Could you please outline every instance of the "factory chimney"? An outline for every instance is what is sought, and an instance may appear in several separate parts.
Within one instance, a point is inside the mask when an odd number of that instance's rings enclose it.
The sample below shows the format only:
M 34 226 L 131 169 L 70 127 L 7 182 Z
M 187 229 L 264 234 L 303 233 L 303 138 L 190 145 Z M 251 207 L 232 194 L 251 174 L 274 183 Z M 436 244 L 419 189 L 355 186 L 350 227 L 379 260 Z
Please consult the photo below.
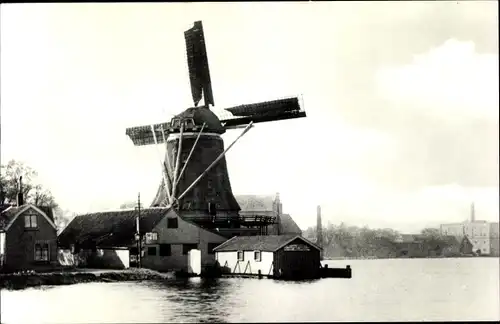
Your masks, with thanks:
M 475 220 L 475 209 L 474 202 L 472 202 L 471 207 L 470 213 L 471 213 L 470 217 L 470 221 L 473 222 L 475 222 L 476 218 Z
M 321 207 L 319 204 L 317 207 L 317 242 L 316 242 L 319 247 L 323 248 L 323 239 L 322 226 Z

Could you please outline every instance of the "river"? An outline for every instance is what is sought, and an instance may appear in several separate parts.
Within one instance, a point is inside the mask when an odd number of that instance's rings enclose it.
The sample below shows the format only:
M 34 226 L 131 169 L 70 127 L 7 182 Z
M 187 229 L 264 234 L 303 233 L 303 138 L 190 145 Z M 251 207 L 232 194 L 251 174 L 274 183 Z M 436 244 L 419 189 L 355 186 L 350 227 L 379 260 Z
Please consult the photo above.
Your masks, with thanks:
M 269 322 L 302 321 L 414 321 L 426 320 L 441 321 L 455 321 L 500 320 L 499 258 L 465 258 L 460 259 L 404 259 L 382 260 L 340 260 L 326 262 L 332 267 L 350 264 L 353 270 L 353 279 L 326 279 L 304 282 L 285 282 L 266 279 L 242 279 L 232 278 L 207 281 L 196 278 L 156 282 L 87 283 L 65 286 L 34 288 L 18 291 L 1 290 L 1 323 L 106 323 L 199 322 Z

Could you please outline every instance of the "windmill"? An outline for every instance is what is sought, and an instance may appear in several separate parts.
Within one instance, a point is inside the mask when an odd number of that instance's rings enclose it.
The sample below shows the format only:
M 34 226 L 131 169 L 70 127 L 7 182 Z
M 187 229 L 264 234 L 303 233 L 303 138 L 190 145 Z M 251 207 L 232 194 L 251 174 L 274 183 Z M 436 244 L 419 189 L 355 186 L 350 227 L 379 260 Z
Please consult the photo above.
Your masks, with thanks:
M 226 117 L 217 116 L 210 108 L 214 102 L 202 23 L 196 20 L 193 27 L 184 32 L 192 96 L 194 107 L 189 108 L 174 117 L 168 122 L 151 125 L 127 128 L 126 133 L 136 146 L 165 144 L 166 148 L 165 159 L 160 161 L 162 166 L 163 178 L 151 206 L 173 206 L 180 215 L 203 226 L 218 228 L 239 228 L 243 224 L 239 214 L 240 208 L 232 192 L 225 157 L 226 153 L 254 124 L 295 118 L 306 117 L 306 113 L 301 109 L 298 98 L 288 98 L 252 104 L 247 104 L 225 109 Z M 244 128 L 241 134 L 225 149 L 221 136 L 227 129 Z M 249 221 L 245 225 L 265 222 L 273 222 L 273 220 L 258 220 L 253 223 Z M 204 105 L 198 105 L 203 97 Z

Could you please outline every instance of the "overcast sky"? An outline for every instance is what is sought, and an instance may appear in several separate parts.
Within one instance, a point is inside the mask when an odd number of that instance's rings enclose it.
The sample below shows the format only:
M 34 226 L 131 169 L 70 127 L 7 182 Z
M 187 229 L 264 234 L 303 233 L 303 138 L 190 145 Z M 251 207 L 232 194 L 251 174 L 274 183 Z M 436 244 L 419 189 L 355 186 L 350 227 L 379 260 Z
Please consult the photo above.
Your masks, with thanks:
M 293 95 L 301 95 L 308 117 L 295 120 L 258 124 L 226 155 L 234 194 L 281 194 L 284 209 L 304 228 L 315 224 L 316 205 L 321 204 L 325 223 L 343 221 L 354 225 L 391 226 L 406 232 L 437 223 L 464 221 L 469 215 L 470 202 L 475 201 L 477 218 L 498 222 L 499 197 L 498 134 L 498 2 L 441 2 L 382 2 L 143 4 L 10 4 L 1 6 L 1 162 L 17 158 L 38 170 L 42 183 L 51 190 L 63 208 L 78 212 L 116 209 L 122 202 L 134 200 L 139 191 L 147 204 L 152 200 L 162 175 L 155 146 L 135 147 L 125 133 L 126 127 L 166 121 L 192 104 L 188 76 L 183 32 L 197 20 L 203 20 L 216 109 Z M 223 136 L 227 145 L 242 131 L 233 129 Z

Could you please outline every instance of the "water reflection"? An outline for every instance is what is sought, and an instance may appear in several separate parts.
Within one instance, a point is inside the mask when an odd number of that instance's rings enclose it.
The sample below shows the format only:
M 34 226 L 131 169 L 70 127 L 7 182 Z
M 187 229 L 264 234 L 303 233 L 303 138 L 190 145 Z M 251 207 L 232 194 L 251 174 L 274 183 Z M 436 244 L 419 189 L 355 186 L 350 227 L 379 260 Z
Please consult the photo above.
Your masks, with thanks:
M 237 278 L 213 280 L 204 280 L 196 278 L 147 282 L 90 283 L 64 286 L 33 288 L 20 291 L 1 291 L 1 307 L 2 323 L 123 323 L 208 322 L 224 323 L 235 322 L 365 321 L 398 321 L 499 320 L 499 268 L 498 259 L 479 259 L 417 260 L 388 260 L 350 261 L 353 271 L 353 279 L 325 279 L 296 282 Z M 335 261 L 332 266 L 345 266 L 346 261 Z M 19 311 L 21 305 L 28 311 Z

